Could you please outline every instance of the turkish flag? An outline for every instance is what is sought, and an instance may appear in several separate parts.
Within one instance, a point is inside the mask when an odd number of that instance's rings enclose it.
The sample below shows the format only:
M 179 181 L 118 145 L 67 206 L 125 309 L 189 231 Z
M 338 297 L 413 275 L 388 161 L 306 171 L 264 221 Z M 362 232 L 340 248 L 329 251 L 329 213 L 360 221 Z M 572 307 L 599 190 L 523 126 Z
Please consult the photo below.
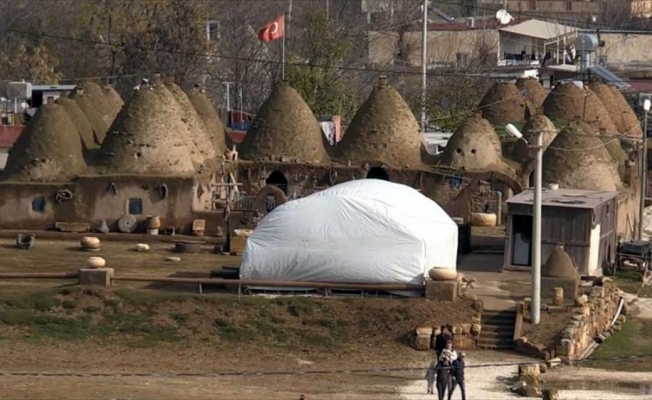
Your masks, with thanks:
M 284 37 L 284 15 L 280 15 L 282 16 L 277 17 L 274 21 L 269 23 L 262 28 L 258 33 L 258 37 L 260 41 L 265 42 L 269 42 Z

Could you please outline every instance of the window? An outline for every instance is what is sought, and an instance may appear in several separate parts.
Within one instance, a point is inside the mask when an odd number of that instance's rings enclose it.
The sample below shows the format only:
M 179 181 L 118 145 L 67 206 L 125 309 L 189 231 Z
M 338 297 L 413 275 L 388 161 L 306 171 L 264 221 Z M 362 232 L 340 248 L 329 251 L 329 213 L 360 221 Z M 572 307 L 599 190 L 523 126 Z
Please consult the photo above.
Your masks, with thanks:
M 468 63 L 469 54 L 467 53 L 457 53 L 456 56 L 456 66 L 460 67 L 461 66 L 466 66 Z
M 219 40 L 220 38 L 220 23 L 221 22 L 212 20 L 207 22 L 206 27 L 206 32 L 207 40 L 210 42 L 214 42 Z
M 44 213 L 46 208 L 46 201 L 44 197 L 40 196 L 39 197 L 35 197 L 32 201 L 31 206 L 33 211 L 40 213 Z
M 607 56 L 605 55 L 602 55 L 598 56 L 597 64 L 602 66 L 606 66 L 607 62 Z
M 142 199 L 140 198 L 131 198 L 129 199 L 128 208 L 128 214 L 133 215 L 141 215 L 143 214 L 143 210 Z

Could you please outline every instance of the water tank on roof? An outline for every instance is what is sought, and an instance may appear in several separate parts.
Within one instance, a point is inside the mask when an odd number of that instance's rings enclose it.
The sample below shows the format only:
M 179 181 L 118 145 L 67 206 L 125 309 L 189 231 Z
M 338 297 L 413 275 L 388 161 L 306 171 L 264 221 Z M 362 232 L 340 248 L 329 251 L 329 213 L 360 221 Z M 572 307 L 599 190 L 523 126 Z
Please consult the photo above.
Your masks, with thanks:
M 23 82 L 9 82 L 7 85 L 7 98 L 30 99 L 32 96 L 32 85 L 30 82 L 26 82 L 22 81 Z
M 577 52 L 583 52 L 583 53 L 596 51 L 599 46 L 599 42 L 598 38 L 596 34 L 581 34 L 575 39 L 574 46 Z

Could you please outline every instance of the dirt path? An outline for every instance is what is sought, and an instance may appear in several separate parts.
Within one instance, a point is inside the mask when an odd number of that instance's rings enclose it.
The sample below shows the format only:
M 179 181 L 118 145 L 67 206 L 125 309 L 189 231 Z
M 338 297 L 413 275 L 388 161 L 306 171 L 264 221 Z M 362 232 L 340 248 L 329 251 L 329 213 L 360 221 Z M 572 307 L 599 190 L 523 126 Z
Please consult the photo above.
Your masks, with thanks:
M 560 400 L 645 400 L 652 399 L 652 388 L 649 394 L 645 394 L 646 387 L 637 388 L 632 386 L 620 387 L 614 384 L 597 387 L 598 390 L 590 390 L 593 382 L 616 379 L 620 382 L 640 384 L 652 378 L 649 373 L 618 373 L 602 370 L 592 370 L 580 368 L 559 368 L 545 375 L 547 381 L 565 383 L 571 380 L 573 389 L 569 390 L 564 388 L 559 390 Z M 531 362 L 532 359 L 516 355 L 492 352 L 477 352 L 468 354 L 466 378 L 467 397 L 476 399 L 497 400 L 508 400 L 520 397 L 508 391 L 511 379 L 517 375 L 518 366 L 495 366 L 474 368 L 473 365 L 492 363 L 525 362 Z M 401 400 L 423 400 L 432 399 L 433 395 L 427 395 L 425 379 L 415 380 L 400 388 Z M 457 391 L 452 398 L 457 400 L 460 395 Z M 590 383 L 582 386 L 581 382 Z

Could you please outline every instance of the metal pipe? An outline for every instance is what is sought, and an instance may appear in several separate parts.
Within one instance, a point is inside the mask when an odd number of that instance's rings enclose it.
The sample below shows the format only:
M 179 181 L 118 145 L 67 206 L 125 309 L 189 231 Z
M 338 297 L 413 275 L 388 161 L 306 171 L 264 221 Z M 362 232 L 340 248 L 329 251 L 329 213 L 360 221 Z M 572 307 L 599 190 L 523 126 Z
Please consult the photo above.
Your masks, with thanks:
M 115 281 L 120 281 L 170 283 L 207 284 L 230 286 L 251 286 L 268 287 L 291 288 L 310 288 L 367 290 L 406 291 L 423 291 L 423 285 L 409 284 L 377 284 L 355 283 L 317 282 L 270 281 L 266 280 L 252 280 L 197 278 L 183 278 L 161 277 L 155 277 L 139 275 L 119 275 L 112 278 Z
M 648 174 L 647 157 L 648 147 L 647 140 L 648 118 L 649 110 L 645 110 L 644 124 L 643 141 L 642 150 L 643 148 L 641 171 L 640 205 L 639 222 L 638 239 L 641 240 L 643 239 L 644 222 L 645 206 L 645 201 L 647 193 L 647 181 Z
M 498 226 L 502 225 L 502 192 L 500 191 L 496 191 L 497 198 L 496 211 L 496 217 L 497 224 Z
M 0 279 L 74 279 L 78 278 L 78 272 L 52 272 L 48 273 L 0 273 Z
M 426 131 L 426 108 L 427 86 L 427 45 L 428 23 L 428 0 L 423 0 L 422 42 L 422 84 L 421 125 L 421 129 L 424 134 Z
M 540 324 L 541 293 L 541 231 L 542 209 L 542 168 L 543 146 L 543 131 L 537 131 L 536 158 L 536 163 L 534 189 L 533 232 L 532 237 L 533 250 L 532 253 L 532 278 L 531 308 L 532 324 L 536 325 Z

